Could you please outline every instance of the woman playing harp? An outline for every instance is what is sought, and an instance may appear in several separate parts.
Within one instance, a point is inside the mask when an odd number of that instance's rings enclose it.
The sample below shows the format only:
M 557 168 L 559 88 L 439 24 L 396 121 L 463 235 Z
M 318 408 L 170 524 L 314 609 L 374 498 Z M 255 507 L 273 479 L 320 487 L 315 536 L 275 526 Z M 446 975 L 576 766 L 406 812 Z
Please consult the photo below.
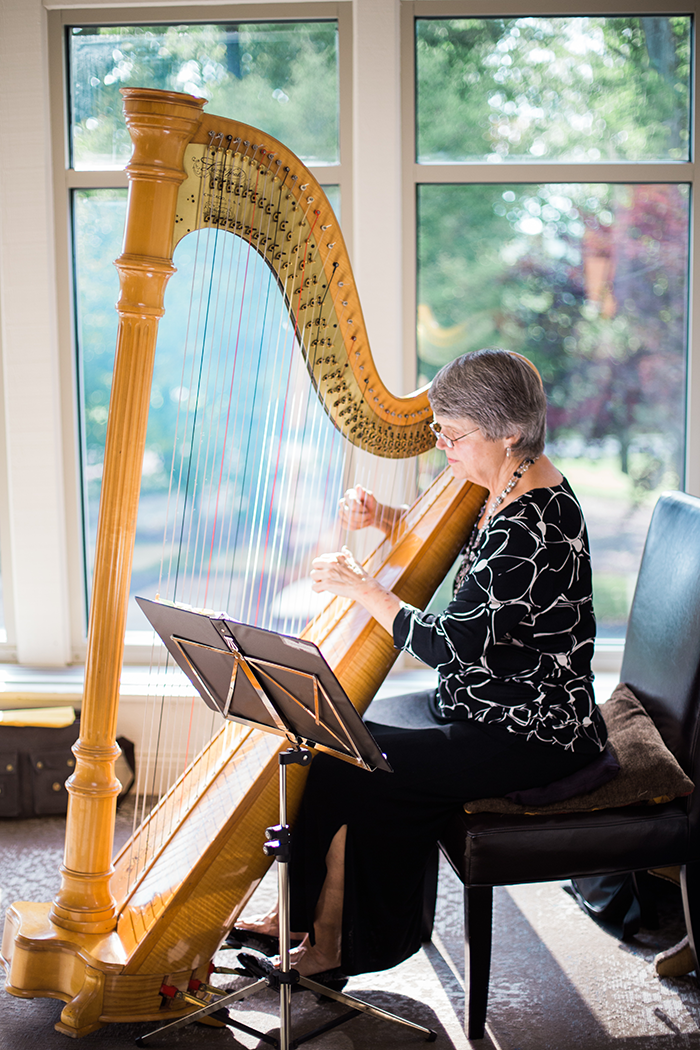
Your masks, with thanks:
M 594 703 L 591 668 L 595 634 L 588 541 L 581 509 L 565 478 L 543 453 L 546 401 L 537 373 L 522 357 L 500 350 L 483 350 L 460 358 L 443 368 L 433 381 L 429 395 L 434 415 L 432 427 L 454 476 L 483 485 L 488 493 L 478 520 L 466 541 L 451 603 L 440 615 L 427 614 L 405 603 L 361 568 L 347 549 L 314 560 L 314 589 L 348 597 L 363 605 L 392 636 L 395 645 L 439 670 L 438 691 L 405 698 L 409 716 L 419 709 L 419 729 L 368 724 L 396 772 L 372 776 L 322 755 L 314 759 L 294 834 L 291 869 L 293 928 L 306 933 L 291 962 L 305 976 L 331 971 L 330 979 L 392 967 L 419 949 L 425 866 L 446 823 L 466 800 L 547 785 L 583 769 L 602 754 L 607 730 Z M 394 519 L 368 492 L 358 489 L 347 492 L 341 511 L 350 527 Z M 275 915 L 237 927 L 238 937 L 275 933 Z

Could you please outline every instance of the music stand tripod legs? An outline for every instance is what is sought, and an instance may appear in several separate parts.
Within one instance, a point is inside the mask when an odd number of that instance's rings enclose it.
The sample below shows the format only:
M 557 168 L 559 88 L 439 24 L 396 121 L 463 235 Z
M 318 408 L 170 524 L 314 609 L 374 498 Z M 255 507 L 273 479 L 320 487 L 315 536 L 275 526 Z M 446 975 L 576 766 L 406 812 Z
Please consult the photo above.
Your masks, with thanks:
M 308 749 L 298 746 L 279 753 L 279 825 L 265 829 L 268 839 L 262 848 L 267 856 L 274 856 L 278 869 L 278 884 L 280 963 L 278 970 L 267 960 L 259 960 L 260 978 L 245 988 L 230 992 L 209 986 L 203 986 L 211 1000 L 196 1011 L 167 1024 L 138 1039 L 137 1045 L 146 1046 L 152 1038 L 164 1032 L 190 1024 L 223 1009 L 268 987 L 279 988 L 279 1040 L 230 1018 L 223 1022 L 257 1037 L 281 1050 L 291 1050 L 364 1012 L 373 1016 L 396 1023 L 425 1036 L 426 1041 L 433 1042 L 437 1036 L 436 1032 L 315 981 L 310 977 L 301 976 L 290 966 L 290 906 L 289 859 L 291 844 L 291 829 L 287 822 L 286 767 L 291 764 L 309 765 L 312 756 Z M 299 986 L 348 1006 L 349 1011 L 327 1023 L 296 1038 L 291 1039 L 291 999 L 293 986 Z M 237 973 L 227 968 L 216 968 L 213 972 Z M 190 1002 L 195 1003 L 195 997 L 188 997 Z

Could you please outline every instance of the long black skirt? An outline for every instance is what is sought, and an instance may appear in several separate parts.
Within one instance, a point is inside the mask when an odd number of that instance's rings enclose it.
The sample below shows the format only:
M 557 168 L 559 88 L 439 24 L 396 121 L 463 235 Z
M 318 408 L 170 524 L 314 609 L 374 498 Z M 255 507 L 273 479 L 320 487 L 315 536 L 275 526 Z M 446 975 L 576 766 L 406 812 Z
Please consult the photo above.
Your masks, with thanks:
M 326 873 L 325 858 L 332 839 L 341 826 L 347 825 L 341 968 L 349 975 L 390 968 L 420 949 L 424 873 L 443 829 L 466 800 L 503 795 L 512 791 L 549 784 L 587 765 L 593 757 L 526 740 L 497 727 L 466 721 L 439 723 L 429 711 L 430 692 L 391 699 L 391 721 L 405 711 L 405 721 L 421 728 L 404 728 L 367 721 L 367 725 L 392 765 L 394 772 L 368 772 L 321 753 L 313 759 L 300 811 L 293 830 L 290 869 L 292 930 L 313 933 L 314 912 Z

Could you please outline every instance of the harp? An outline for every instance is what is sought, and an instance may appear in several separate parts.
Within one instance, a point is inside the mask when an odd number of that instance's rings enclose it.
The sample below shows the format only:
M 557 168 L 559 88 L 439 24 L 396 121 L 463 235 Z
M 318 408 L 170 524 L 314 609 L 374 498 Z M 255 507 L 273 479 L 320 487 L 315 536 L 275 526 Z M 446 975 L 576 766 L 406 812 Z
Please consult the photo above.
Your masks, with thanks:
M 124 88 L 126 120 L 135 146 L 128 170 L 130 189 L 123 255 L 116 261 L 120 277 L 119 322 L 101 496 L 80 738 L 75 747 L 76 767 L 70 780 L 65 854 L 60 887 L 52 903 L 17 902 L 8 909 L 1 948 L 9 992 L 22 997 L 52 997 L 65 1001 L 58 1030 L 79 1037 L 109 1022 L 151 1020 L 192 1008 L 165 1002 L 159 991 L 165 982 L 186 991 L 193 980 L 206 980 L 210 960 L 269 865 L 262 852 L 263 829 L 276 821 L 276 752 L 268 736 L 227 722 L 170 788 L 113 861 L 112 850 L 118 784 L 114 772 L 119 681 L 157 329 L 176 244 L 193 230 L 232 232 L 264 260 L 272 274 L 303 359 L 309 385 L 336 431 L 352 446 L 379 457 L 408 460 L 432 446 L 426 392 L 396 398 L 382 384 L 370 352 L 352 273 L 335 217 L 316 179 L 288 149 L 260 131 L 202 112 L 203 101 L 185 94 Z M 442 474 L 429 486 L 366 561 L 372 571 L 406 601 L 424 606 L 453 562 L 482 502 L 483 490 Z M 305 635 L 319 645 L 353 703 L 363 712 L 396 657 L 390 637 L 360 607 L 336 598 L 306 627 Z M 291 811 L 303 785 L 299 778 L 288 786 Z

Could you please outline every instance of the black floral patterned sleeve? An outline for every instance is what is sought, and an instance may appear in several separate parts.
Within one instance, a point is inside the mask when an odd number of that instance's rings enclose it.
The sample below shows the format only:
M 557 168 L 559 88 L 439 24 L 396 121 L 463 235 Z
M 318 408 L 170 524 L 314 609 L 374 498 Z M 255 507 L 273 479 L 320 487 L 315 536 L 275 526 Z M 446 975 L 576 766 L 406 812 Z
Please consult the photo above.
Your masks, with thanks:
M 528 491 L 494 516 L 484 529 L 471 566 L 460 581 L 454 599 L 443 613 L 434 616 L 404 605 L 393 622 L 394 644 L 439 671 L 438 703 L 444 715 L 452 719 L 472 719 L 501 725 L 511 732 L 576 751 L 595 753 L 605 747 L 606 729 L 594 702 L 591 667 L 595 634 L 588 539 L 581 508 L 565 479 L 561 485 Z

